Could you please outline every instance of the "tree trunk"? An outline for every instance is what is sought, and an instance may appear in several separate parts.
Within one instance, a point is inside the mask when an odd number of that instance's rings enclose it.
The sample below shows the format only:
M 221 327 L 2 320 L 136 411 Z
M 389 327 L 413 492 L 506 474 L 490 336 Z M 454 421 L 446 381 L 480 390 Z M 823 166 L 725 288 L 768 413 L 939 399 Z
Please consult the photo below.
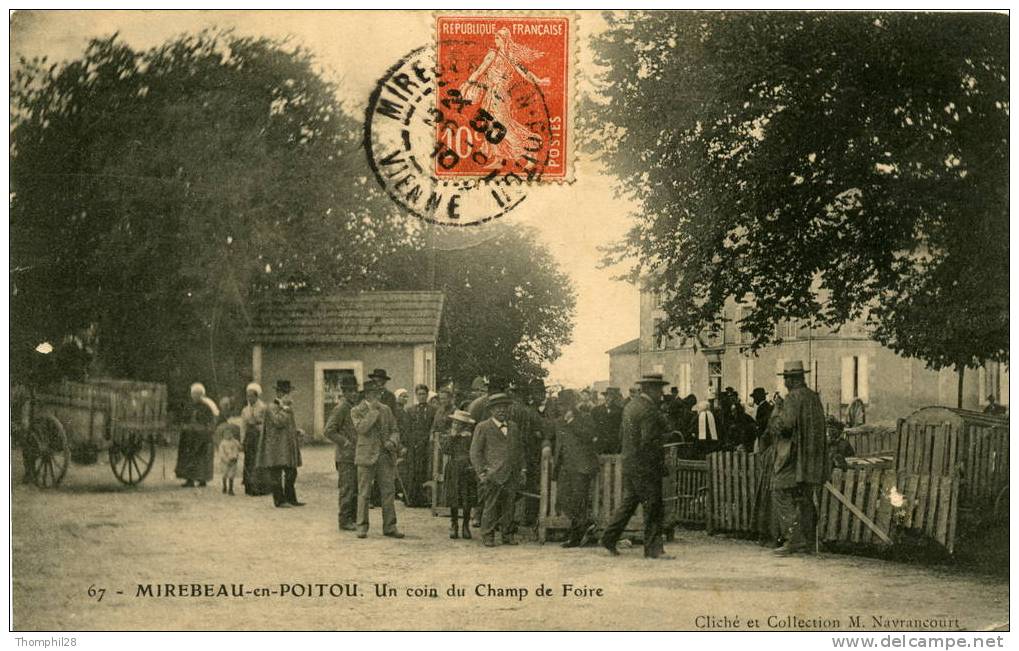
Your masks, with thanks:
M 960 364 L 956 366 L 958 377 L 957 404 L 957 408 L 961 409 L 963 406 L 963 392 L 964 384 L 965 366 Z

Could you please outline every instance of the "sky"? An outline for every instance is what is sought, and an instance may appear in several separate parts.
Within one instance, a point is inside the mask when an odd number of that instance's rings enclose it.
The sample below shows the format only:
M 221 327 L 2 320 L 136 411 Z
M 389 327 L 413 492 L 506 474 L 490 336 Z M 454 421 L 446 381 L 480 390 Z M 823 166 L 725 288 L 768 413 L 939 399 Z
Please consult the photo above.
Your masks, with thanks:
M 287 38 L 313 52 L 324 73 L 337 83 L 344 107 L 361 116 L 375 83 L 389 67 L 414 48 L 433 42 L 434 15 L 424 11 L 329 12 L 309 11 L 277 12 L 235 11 L 62 11 L 17 13 L 11 20 L 12 66 L 20 57 L 47 56 L 52 62 L 81 56 L 89 39 L 115 33 L 133 48 L 149 48 L 177 35 L 209 28 L 231 28 L 241 35 Z M 613 195 L 614 178 L 599 163 L 575 152 L 575 181 L 570 184 L 550 183 L 530 190 L 526 200 L 502 220 L 534 226 L 576 288 L 577 302 L 573 340 L 549 369 L 549 381 L 577 387 L 610 377 L 606 350 L 639 336 L 639 296 L 635 286 L 611 279 L 620 269 L 599 269 L 600 247 L 619 240 L 627 228 L 634 205 Z M 578 86 L 584 89 L 596 68 L 585 43 L 605 26 L 597 12 L 575 12 L 578 44 L 575 60 Z

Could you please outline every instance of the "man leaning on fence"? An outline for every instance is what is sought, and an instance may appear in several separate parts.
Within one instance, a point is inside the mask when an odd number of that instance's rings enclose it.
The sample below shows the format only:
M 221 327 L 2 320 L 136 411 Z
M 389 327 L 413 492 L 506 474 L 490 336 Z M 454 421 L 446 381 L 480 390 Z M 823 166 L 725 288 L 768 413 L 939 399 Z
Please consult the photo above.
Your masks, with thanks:
M 613 515 L 602 536 L 601 543 L 612 555 L 618 555 L 616 545 L 630 519 L 639 505 L 643 507 L 644 523 L 644 557 L 649 558 L 668 558 L 663 547 L 662 532 L 664 513 L 662 483 L 666 468 L 664 448 L 666 424 L 660 409 L 662 387 L 667 384 L 660 374 L 649 374 L 639 379 L 640 393 L 629 402 L 623 410 L 622 425 L 622 469 L 623 491 L 622 502 Z
M 819 499 L 819 490 L 828 479 L 830 470 L 826 447 L 827 442 L 824 410 L 818 395 L 806 386 L 804 368 L 801 361 L 786 362 L 782 375 L 789 394 L 783 399 L 777 399 L 769 424 L 769 431 L 773 438 L 775 449 L 774 473 L 772 479 L 774 505 L 785 544 L 774 552 L 780 555 L 813 552 L 815 545 L 816 507 L 815 500 Z

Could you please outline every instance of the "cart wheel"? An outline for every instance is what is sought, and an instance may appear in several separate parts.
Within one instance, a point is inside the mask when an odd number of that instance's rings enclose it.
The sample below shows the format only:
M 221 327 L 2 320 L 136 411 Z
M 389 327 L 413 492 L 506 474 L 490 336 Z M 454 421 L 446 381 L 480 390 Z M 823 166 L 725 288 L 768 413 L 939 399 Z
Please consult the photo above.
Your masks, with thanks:
M 132 433 L 125 436 L 111 446 L 109 450 L 109 461 L 114 474 L 118 480 L 127 485 L 135 485 L 141 482 L 147 475 L 154 464 L 156 454 L 155 437 Z
M 33 482 L 40 488 L 52 488 L 59 484 L 66 474 L 70 455 L 69 443 L 62 423 L 53 415 L 49 414 L 33 419 L 27 442 L 26 459 L 30 464 Z

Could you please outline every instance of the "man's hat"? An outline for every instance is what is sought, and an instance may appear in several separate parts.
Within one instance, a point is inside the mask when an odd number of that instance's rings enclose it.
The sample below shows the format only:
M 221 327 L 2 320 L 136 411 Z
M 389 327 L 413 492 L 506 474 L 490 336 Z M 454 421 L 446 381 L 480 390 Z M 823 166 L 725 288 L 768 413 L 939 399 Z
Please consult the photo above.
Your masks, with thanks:
M 340 377 L 340 389 L 351 389 L 356 390 L 358 386 L 358 382 L 356 376 L 352 375 L 345 374 Z
M 751 397 L 763 399 L 767 398 L 767 391 L 762 387 L 757 387 L 750 393 Z
M 490 393 L 496 393 L 503 392 L 507 387 L 507 381 L 503 378 L 495 376 L 488 377 L 487 388 Z
M 802 375 L 811 371 L 804 369 L 802 360 L 795 360 L 793 361 L 788 361 L 784 363 L 784 367 L 782 373 L 777 374 L 784 376 L 782 377 L 789 376 Z
M 469 412 L 462 410 L 457 409 L 446 418 L 470 425 L 474 425 L 476 421 L 472 418 Z
M 289 394 L 292 390 L 292 383 L 288 380 L 277 380 L 275 387 L 276 391 L 280 393 Z
M 487 406 L 492 407 L 501 404 L 508 404 L 512 403 L 512 399 L 508 395 L 504 393 L 495 393 L 488 396 Z
M 488 386 L 488 380 L 484 377 L 478 376 L 474 378 L 471 384 L 471 389 L 474 391 L 485 391 Z
M 646 373 L 636 382 L 639 384 L 646 384 L 666 385 L 671 384 L 664 380 L 662 373 Z
M 377 379 L 385 381 L 391 380 L 392 378 L 388 376 L 386 370 L 381 368 L 375 368 L 372 372 L 368 377 L 373 379 Z

